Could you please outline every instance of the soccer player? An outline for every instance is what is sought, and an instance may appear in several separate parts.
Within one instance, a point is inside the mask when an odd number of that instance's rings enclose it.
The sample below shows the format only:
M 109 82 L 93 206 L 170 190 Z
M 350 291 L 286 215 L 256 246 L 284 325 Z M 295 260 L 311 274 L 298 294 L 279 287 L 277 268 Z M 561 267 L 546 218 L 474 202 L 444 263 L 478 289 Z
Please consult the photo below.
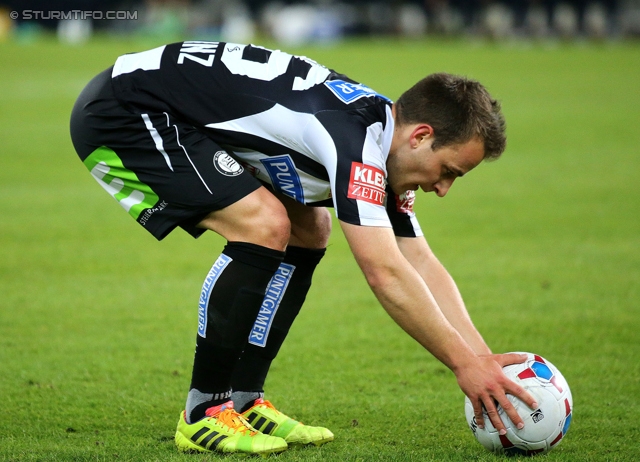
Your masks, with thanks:
M 495 406 L 499 403 L 516 425 L 523 423 L 506 396 L 508 392 L 535 408 L 534 398 L 502 373 L 501 366 L 525 360 L 521 355 L 494 355 L 472 323 L 454 281 L 430 250 L 412 210 L 416 189 L 444 196 L 455 181 L 487 158 L 498 158 L 505 148 L 504 122 L 499 105 L 478 82 L 447 74 L 429 75 L 407 91 L 394 103 L 371 89 L 309 59 L 251 45 L 200 41 L 177 43 L 119 57 L 113 66 L 95 77 L 80 94 L 71 116 L 71 135 L 77 153 L 94 178 L 141 225 L 160 241 L 178 226 L 195 237 L 210 229 L 229 241 L 207 275 L 200 293 L 195 357 L 186 406 L 180 416 L 175 438 L 179 450 L 260 453 L 280 452 L 292 444 L 323 444 L 335 438 L 327 428 L 304 425 L 278 411 L 263 395 L 266 375 L 305 299 L 317 264 L 322 260 L 331 230 L 331 216 L 326 207 L 333 207 L 347 241 L 369 285 L 386 311 L 404 330 L 453 371 L 463 392 L 472 400 L 478 425 L 483 426 L 483 406 L 494 426 L 505 432 Z

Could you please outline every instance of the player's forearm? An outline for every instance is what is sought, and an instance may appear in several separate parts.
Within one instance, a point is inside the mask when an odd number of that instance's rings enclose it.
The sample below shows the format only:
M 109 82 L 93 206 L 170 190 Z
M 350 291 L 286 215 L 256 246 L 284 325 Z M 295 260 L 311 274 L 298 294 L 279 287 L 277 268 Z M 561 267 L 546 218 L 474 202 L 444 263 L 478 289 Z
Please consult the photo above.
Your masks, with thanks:
M 452 326 L 440 310 L 428 287 L 417 272 L 401 254 L 391 232 L 391 237 L 379 234 L 374 230 L 342 224 L 356 259 L 374 293 L 384 308 L 396 323 L 437 358 L 454 371 L 475 361 L 477 357 L 472 349 Z
M 478 355 L 491 354 L 491 351 L 481 335 L 475 327 L 467 311 L 462 298 L 455 283 L 447 271 L 437 261 L 427 265 L 431 267 L 425 271 L 424 279 L 431 290 L 445 316 Z
M 407 274 L 394 274 L 390 272 L 383 276 L 373 277 L 369 276 L 368 281 L 374 293 L 384 308 L 396 323 L 438 359 L 453 370 L 458 367 L 474 355 L 472 350 L 459 333 L 448 321 L 437 306 L 435 300 L 422 280 L 418 276 L 414 279 Z
M 438 305 L 447 319 L 478 355 L 491 354 L 491 351 L 474 325 L 465 306 L 464 302 L 455 282 L 448 272 L 431 251 L 423 238 L 398 238 L 398 244 L 402 252 L 417 271 L 428 286 Z

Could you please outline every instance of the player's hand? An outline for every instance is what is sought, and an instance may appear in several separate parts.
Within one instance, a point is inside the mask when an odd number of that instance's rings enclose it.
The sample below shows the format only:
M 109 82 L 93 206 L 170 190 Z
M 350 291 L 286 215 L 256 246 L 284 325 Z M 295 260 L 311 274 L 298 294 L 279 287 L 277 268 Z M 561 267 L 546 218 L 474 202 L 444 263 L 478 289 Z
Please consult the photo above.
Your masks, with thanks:
M 527 359 L 526 355 L 511 353 L 483 356 L 479 356 L 476 364 L 463 368 L 456 372 L 456 376 L 461 389 L 469 398 L 473 406 L 475 418 L 479 427 L 484 429 L 483 406 L 491 422 L 501 435 L 506 434 L 506 428 L 499 416 L 497 408 L 498 403 L 518 429 L 523 428 L 524 423 L 514 407 L 507 397 L 507 393 L 517 397 L 533 409 L 538 408 L 534 398 L 520 386 L 507 378 L 502 370 L 504 366 L 523 362 Z

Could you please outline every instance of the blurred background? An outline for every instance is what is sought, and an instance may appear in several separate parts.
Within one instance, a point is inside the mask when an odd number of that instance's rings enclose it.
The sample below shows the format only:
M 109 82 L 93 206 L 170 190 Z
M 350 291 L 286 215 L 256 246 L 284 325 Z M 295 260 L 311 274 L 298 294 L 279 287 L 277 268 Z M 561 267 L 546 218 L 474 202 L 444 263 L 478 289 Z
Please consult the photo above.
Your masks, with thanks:
M 273 40 L 287 46 L 334 42 L 352 36 L 447 37 L 479 37 L 494 40 L 561 40 L 565 41 L 639 39 L 640 35 L 640 0 L 390 0 L 175 0 L 0 0 L 0 40 L 28 41 L 47 33 L 55 33 L 60 41 L 73 44 L 86 42 L 96 33 L 130 34 L 137 36 L 248 42 L 257 37 Z

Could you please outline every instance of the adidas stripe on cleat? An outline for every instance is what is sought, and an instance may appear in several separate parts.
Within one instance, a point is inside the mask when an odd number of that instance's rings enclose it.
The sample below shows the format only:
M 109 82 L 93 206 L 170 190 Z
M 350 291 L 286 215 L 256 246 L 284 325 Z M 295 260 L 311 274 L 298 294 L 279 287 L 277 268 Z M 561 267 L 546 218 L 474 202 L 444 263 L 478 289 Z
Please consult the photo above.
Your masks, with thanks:
M 242 414 L 251 425 L 255 429 L 263 433 L 283 438 L 288 444 L 295 445 L 302 445 L 313 444 L 318 446 L 334 440 L 334 434 L 329 430 L 323 427 L 317 427 L 309 426 L 290 418 L 276 409 L 270 402 L 261 398 L 255 400 L 254 405 Z
M 192 424 L 186 423 L 186 410 L 181 413 L 175 436 L 175 442 L 179 450 L 186 452 L 211 452 L 257 454 L 263 455 L 280 452 L 287 449 L 287 444 L 283 438 L 263 434 L 257 431 L 239 414 L 233 408 L 233 403 L 230 401 L 225 404 L 208 409 L 206 417 Z

